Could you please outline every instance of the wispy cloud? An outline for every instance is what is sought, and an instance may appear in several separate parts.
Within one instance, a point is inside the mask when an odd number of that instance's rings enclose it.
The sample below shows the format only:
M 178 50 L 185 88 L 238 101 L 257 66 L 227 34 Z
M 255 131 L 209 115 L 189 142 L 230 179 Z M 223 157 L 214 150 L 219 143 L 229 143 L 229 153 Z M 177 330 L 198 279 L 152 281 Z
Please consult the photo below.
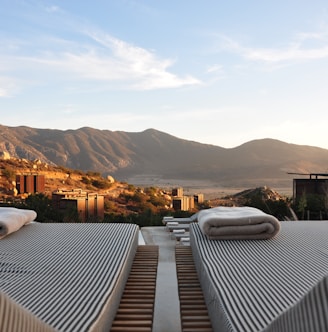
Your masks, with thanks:
M 223 66 L 222 65 L 214 64 L 216 65 L 209 66 L 207 69 L 207 73 L 217 73 L 222 71 Z
M 91 78 L 103 80 L 125 80 L 130 88 L 140 89 L 144 90 L 166 88 L 174 88 L 189 85 L 200 84 L 199 80 L 191 76 L 181 77 L 169 71 L 169 68 L 174 65 L 174 61 L 170 59 L 162 59 L 153 52 L 118 39 L 110 35 L 100 32 L 92 32 L 88 31 L 87 34 L 92 40 L 103 47 L 101 52 L 94 50 L 92 53 L 80 55 L 70 55 L 79 66 L 73 68 L 78 72 Z M 91 67 L 85 66 L 85 62 Z
M 115 88 L 135 90 L 148 90 L 172 88 L 177 88 L 190 85 L 196 85 L 202 82 L 191 75 L 183 75 L 175 74 L 172 68 L 175 63 L 172 59 L 162 58 L 154 52 L 119 39 L 107 33 L 94 29 L 83 29 L 75 32 L 80 35 L 81 41 L 62 39 L 57 36 L 39 36 L 25 42 L 25 49 L 18 47 L 10 52 L 10 57 L 6 57 L 6 68 L 16 68 L 33 69 L 32 76 L 47 81 L 50 72 L 52 77 L 63 81 L 70 80 L 78 80 L 87 83 L 100 83 L 104 89 L 104 82 L 107 87 L 115 85 Z M 0 56 L 0 60 L 5 58 L 5 56 Z M 52 11 L 58 10 L 53 7 Z M 37 45 L 34 50 L 33 45 Z
M 292 46 L 285 49 L 280 50 L 276 49 L 247 49 L 245 53 L 244 52 L 245 57 L 251 60 L 256 60 L 273 63 L 275 62 L 296 61 L 300 61 L 320 59 L 328 57 L 328 46 L 320 48 L 314 49 L 304 49 L 297 47 Z
M 245 46 L 237 41 L 226 36 L 221 36 L 221 46 L 223 50 L 235 53 L 248 60 L 266 63 L 268 64 L 289 63 L 302 61 L 323 59 L 328 57 L 328 35 L 325 31 L 321 33 L 300 33 L 294 36 L 292 40 L 284 46 L 267 48 L 261 47 L 253 47 Z

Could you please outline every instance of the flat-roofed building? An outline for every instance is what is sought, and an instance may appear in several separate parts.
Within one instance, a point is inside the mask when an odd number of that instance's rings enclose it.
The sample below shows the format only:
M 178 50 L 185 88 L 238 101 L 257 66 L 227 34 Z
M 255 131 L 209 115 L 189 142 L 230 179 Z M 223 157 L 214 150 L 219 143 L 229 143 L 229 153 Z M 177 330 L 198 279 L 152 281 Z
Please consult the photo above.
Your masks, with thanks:
M 181 187 L 177 187 L 179 188 L 173 188 L 172 191 L 172 196 L 182 197 L 183 195 L 183 188 Z
M 309 178 L 294 178 L 293 181 L 293 197 L 294 201 L 298 200 L 300 198 L 304 195 L 314 194 L 317 195 L 324 196 L 328 196 L 328 179 L 326 178 L 318 178 L 321 177 L 328 177 L 328 174 L 324 173 L 311 173 L 309 174 L 303 174 L 305 175 L 309 175 Z
M 328 203 L 328 173 L 311 173 L 307 174 L 299 173 L 291 173 L 289 174 L 308 175 L 310 178 L 293 178 L 293 200 L 295 205 L 299 211 L 301 219 L 318 220 L 327 219 L 328 215 L 327 209 Z
M 44 175 L 36 174 L 22 174 L 20 175 L 16 175 L 16 187 L 18 194 L 23 194 L 28 193 L 26 194 L 40 193 L 44 192 L 45 188 L 45 177 Z
M 52 193 L 52 197 L 53 207 L 58 210 L 67 211 L 65 212 L 75 211 L 78 215 L 79 221 L 83 222 L 90 221 L 99 221 L 104 219 L 104 196 L 97 193 L 91 193 L 80 190 L 82 189 L 69 190 L 65 190 L 61 189 L 63 190 L 58 190 Z
M 204 203 L 204 194 L 195 194 L 194 197 L 194 201 L 196 204 L 200 204 Z
M 172 202 L 172 206 L 174 210 L 188 211 L 194 209 L 195 205 L 194 202 L 194 198 L 191 196 L 183 196 L 181 197 L 173 197 Z

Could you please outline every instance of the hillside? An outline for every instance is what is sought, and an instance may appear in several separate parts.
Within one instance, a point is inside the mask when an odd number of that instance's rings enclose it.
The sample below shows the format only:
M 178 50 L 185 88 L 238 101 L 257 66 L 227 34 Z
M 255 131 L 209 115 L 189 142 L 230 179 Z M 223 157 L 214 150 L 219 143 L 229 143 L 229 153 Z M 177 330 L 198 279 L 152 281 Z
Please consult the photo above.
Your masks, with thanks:
M 35 199 L 40 194 L 40 202 L 44 202 L 43 197 L 47 197 L 51 199 L 53 190 L 64 189 L 70 191 L 77 189 L 81 189 L 88 192 L 96 192 L 103 195 L 105 200 L 105 211 L 107 214 L 107 221 L 109 216 L 114 221 L 123 221 L 128 222 L 135 221 L 139 218 L 147 223 L 152 222 L 161 225 L 161 216 L 169 214 L 177 214 L 178 216 L 184 213 L 188 215 L 192 214 L 199 208 L 213 207 L 221 205 L 228 206 L 239 206 L 248 205 L 258 207 L 268 213 L 275 214 L 281 218 L 286 218 L 290 214 L 289 207 L 288 198 L 267 187 L 261 187 L 245 190 L 241 192 L 223 197 L 218 197 L 214 199 L 207 199 L 203 204 L 195 206 L 191 211 L 174 211 L 171 206 L 172 200 L 171 191 L 167 191 L 159 187 L 136 187 L 130 184 L 116 181 L 110 177 L 108 179 L 104 178 L 97 172 L 84 172 L 58 166 L 49 165 L 38 160 L 31 161 L 24 159 L 11 158 L 7 159 L 2 158 L 0 161 L 0 203 L 7 204 L 20 203 L 28 200 L 31 196 L 27 194 L 18 194 L 15 189 L 16 185 L 15 181 L 16 175 L 29 174 L 45 175 L 45 191 L 41 193 L 37 193 Z M 50 211 L 47 204 L 43 209 L 38 211 L 39 215 L 45 216 L 45 211 Z M 31 209 L 40 208 L 39 202 Z
M 292 177 L 286 172 L 297 172 L 304 173 L 325 172 L 328 164 L 328 150 L 316 147 L 291 144 L 272 139 L 255 140 L 231 149 L 181 139 L 156 130 L 150 129 L 137 133 L 93 129 L 87 127 L 76 130 L 65 130 L 37 129 L 26 127 L 14 127 L 0 126 L 0 152 L 7 153 L 14 158 L 38 159 L 49 165 L 58 165 L 74 169 L 99 172 L 104 176 L 110 175 L 118 180 L 138 185 L 182 185 L 186 183 L 190 185 L 196 182 L 214 186 L 247 188 L 267 185 L 273 187 L 291 187 Z
M 0 196 L 5 197 L 12 197 L 14 194 L 15 182 L 16 174 L 37 174 L 45 176 L 45 195 L 50 196 L 52 192 L 58 189 L 80 189 L 88 191 L 96 191 L 102 194 L 106 194 L 110 192 L 113 196 L 116 190 L 120 192 L 128 185 L 118 182 L 117 182 L 112 179 L 108 180 L 95 172 L 89 172 L 85 173 L 78 170 L 74 170 L 60 166 L 50 165 L 37 160 L 32 161 L 25 159 L 9 158 L 11 159 L 0 159 Z M 102 189 L 92 185 L 92 181 L 101 180 L 107 183 L 106 188 Z
M 116 215 L 142 214 L 150 210 L 154 213 L 168 213 L 171 209 L 171 196 L 160 188 L 140 188 L 124 182 L 117 181 L 111 177 L 106 178 L 102 177 L 100 173 L 88 171 L 88 172 L 66 168 L 59 166 L 49 165 L 38 160 L 30 161 L 26 159 L 20 159 L 14 158 L 6 159 L 0 158 L 0 203 L 6 203 L 20 202 L 30 197 L 28 194 L 18 194 L 15 180 L 17 175 L 23 175 L 33 174 L 44 175 L 45 179 L 45 191 L 41 193 L 36 193 L 51 199 L 52 193 L 58 189 L 70 191 L 80 189 L 83 191 L 97 193 L 104 196 L 105 204 L 105 212 Z

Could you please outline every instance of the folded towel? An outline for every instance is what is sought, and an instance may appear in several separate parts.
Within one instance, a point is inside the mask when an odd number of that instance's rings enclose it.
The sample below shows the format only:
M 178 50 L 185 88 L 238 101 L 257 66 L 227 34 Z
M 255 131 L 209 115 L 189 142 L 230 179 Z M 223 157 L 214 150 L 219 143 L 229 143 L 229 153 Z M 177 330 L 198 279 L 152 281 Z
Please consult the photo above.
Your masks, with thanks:
M 0 239 L 11 233 L 16 231 L 26 224 L 31 222 L 35 219 L 37 215 L 35 211 L 31 210 L 20 209 L 9 207 L 0 207 Z
M 228 240 L 261 239 L 268 239 L 273 237 L 280 231 L 280 222 L 273 216 L 265 213 L 258 209 L 250 207 L 217 207 L 212 209 L 201 210 L 198 214 L 198 223 L 201 230 L 209 239 L 216 240 Z

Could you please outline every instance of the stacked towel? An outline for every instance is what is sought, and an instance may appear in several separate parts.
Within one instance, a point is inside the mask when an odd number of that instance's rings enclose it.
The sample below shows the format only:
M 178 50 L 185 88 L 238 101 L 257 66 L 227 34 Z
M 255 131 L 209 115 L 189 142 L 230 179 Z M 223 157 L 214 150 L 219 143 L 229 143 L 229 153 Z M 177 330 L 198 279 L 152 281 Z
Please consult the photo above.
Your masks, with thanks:
M 37 215 L 35 211 L 31 210 L 20 209 L 9 207 L 0 207 L 0 239 L 11 233 L 16 231 L 26 224 L 31 222 L 35 219 Z
M 265 213 L 258 209 L 250 207 L 218 207 L 199 211 L 198 216 L 198 223 L 203 233 L 211 240 L 233 240 L 256 239 L 268 239 L 273 237 L 280 231 L 280 222 L 273 216 Z

